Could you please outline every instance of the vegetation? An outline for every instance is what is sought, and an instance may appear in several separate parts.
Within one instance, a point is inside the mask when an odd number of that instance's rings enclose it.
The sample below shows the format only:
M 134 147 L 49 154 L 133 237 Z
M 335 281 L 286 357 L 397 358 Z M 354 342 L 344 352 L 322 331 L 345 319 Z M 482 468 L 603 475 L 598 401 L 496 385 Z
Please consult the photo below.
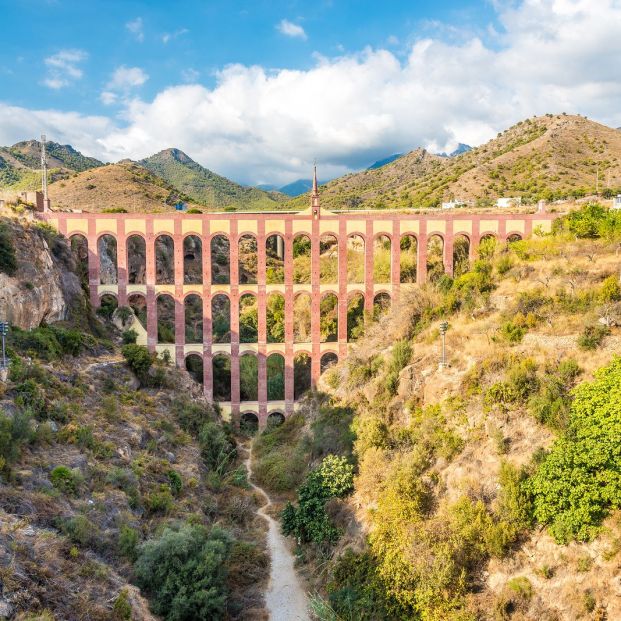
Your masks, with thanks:
M 0 222 L 0 273 L 3 273 L 9 276 L 13 276 L 17 270 L 17 262 L 15 250 L 13 245 L 11 233 L 6 223 Z

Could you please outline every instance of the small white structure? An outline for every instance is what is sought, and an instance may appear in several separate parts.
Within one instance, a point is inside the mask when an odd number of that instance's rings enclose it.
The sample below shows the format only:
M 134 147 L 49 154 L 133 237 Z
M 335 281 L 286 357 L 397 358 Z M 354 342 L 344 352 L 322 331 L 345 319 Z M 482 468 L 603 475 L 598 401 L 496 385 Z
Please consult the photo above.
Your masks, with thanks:
M 456 200 L 452 200 L 454 201 L 444 202 L 442 204 L 442 209 L 452 209 L 462 207 L 464 207 L 466 203 L 464 201 Z
M 613 209 L 621 209 L 621 194 L 620 194 L 613 198 L 612 210 Z
M 496 207 L 502 208 L 515 207 L 521 205 L 521 197 L 505 197 L 501 198 L 497 198 Z

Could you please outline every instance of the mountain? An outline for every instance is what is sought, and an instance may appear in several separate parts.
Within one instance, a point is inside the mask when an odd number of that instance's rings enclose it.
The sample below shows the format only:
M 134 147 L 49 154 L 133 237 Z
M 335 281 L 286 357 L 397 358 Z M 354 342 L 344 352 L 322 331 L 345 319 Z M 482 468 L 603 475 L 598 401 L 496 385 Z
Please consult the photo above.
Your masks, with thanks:
M 245 187 L 215 173 L 201 166 L 179 149 L 169 148 L 142 160 L 138 163 L 176 188 L 197 203 L 211 208 L 278 209 L 287 198 L 276 192 L 269 192 L 253 187 Z
M 279 188 L 279 191 L 284 194 L 291 197 L 296 197 L 301 195 L 306 194 L 311 191 L 312 185 L 312 179 L 299 179 Z
M 0 187 L 6 187 L 18 190 L 31 190 L 38 189 L 41 183 L 40 164 L 40 156 L 41 144 L 38 140 L 21 141 L 9 147 L 0 147 Z M 70 145 L 62 145 L 51 141 L 46 143 L 46 148 L 49 171 L 49 177 L 51 181 L 68 177 L 71 173 L 84 171 L 104 165 L 99 160 L 85 156 Z
M 111 164 L 78 173 L 50 184 L 49 195 L 54 209 L 78 209 L 91 212 L 99 212 L 110 209 L 124 209 L 130 212 L 161 212 L 174 210 L 174 205 L 180 201 L 187 201 L 189 207 L 200 207 L 200 205 L 193 204 L 188 197 L 170 184 L 142 166 L 128 159 L 115 164 Z
M 491 205 L 499 196 L 520 196 L 531 203 L 541 198 L 549 200 L 594 193 L 599 174 L 599 189 L 608 188 L 612 191 L 621 187 L 621 132 L 577 115 L 549 115 L 524 120 L 500 133 L 490 142 L 454 157 L 440 157 L 419 148 L 380 168 L 347 175 L 329 182 L 322 190 L 322 205 L 329 209 L 358 208 L 419 208 L 438 207 L 443 200 L 455 197 L 480 206 Z M 301 198 L 290 202 L 290 208 L 302 208 Z
M 448 154 L 444 152 L 440 153 L 441 157 L 454 157 L 462 154 L 472 150 L 471 146 L 463 143 L 459 143 L 456 149 L 452 151 L 452 152 Z
M 371 170 L 375 169 L 380 168 L 398 159 L 404 155 L 400 153 L 398 154 L 394 154 L 382 159 L 375 162 L 368 167 L 367 170 Z

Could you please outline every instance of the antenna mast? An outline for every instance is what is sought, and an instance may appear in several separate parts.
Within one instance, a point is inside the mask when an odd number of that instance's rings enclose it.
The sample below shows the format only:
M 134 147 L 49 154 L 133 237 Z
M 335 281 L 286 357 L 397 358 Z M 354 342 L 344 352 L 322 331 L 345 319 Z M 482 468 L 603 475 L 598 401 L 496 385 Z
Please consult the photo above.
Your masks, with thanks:
M 46 139 L 46 135 L 42 133 L 41 138 L 41 158 L 42 180 L 42 190 L 44 199 L 47 203 L 48 197 L 48 189 L 47 166 L 47 160 L 45 147 Z

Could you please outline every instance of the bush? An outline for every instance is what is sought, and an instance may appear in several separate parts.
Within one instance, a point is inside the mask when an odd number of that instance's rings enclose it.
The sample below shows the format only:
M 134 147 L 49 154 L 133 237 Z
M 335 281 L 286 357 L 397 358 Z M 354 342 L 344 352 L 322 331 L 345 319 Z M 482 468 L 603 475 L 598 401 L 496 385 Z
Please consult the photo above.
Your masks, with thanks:
M 9 341 L 13 348 L 22 353 L 45 360 L 57 360 L 66 355 L 77 356 L 86 348 L 91 348 L 96 344 L 93 337 L 78 330 L 64 328 L 57 326 L 42 326 L 29 331 L 24 331 L 14 327 L 10 334 Z
M 150 353 L 146 347 L 134 344 L 128 344 L 122 347 L 122 353 L 126 360 L 129 367 L 143 385 L 147 385 L 149 378 L 149 373 L 155 357 Z
M 83 479 L 78 470 L 72 470 L 65 466 L 58 466 L 53 469 L 50 475 L 50 481 L 55 488 L 64 493 L 70 495 L 76 495 L 82 483 Z
M 610 334 L 610 330 L 607 326 L 600 324 L 592 324 L 585 327 L 582 334 L 577 338 L 577 343 L 580 348 L 584 350 L 594 350 L 599 347 L 606 336 Z
M 136 530 L 126 525 L 122 525 L 119 531 L 118 540 L 118 549 L 120 554 L 124 557 L 133 562 L 136 560 L 138 553 L 137 549 L 139 542 L 139 532 Z
M 8 226 L 4 223 L 0 222 L 0 272 L 12 276 L 17 272 L 17 260 L 14 245 L 12 240 L 13 236 Z
M 209 408 L 197 402 L 193 402 L 186 398 L 176 399 L 172 404 L 172 410 L 181 428 L 197 438 L 202 427 L 209 419 L 212 413 Z
M 113 605 L 113 616 L 116 621 L 131 621 L 132 613 L 132 608 L 128 597 L 128 593 L 126 589 L 123 589 L 116 598 Z
M 122 341 L 124 345 L 135 344 L 138 336 L 138 333 L 134 329 L 130 329 L 122 332 Z
M 0 413 L 0 471 L 5 469 L 17 460 L 20 454 L 22 447 L 33 439 L 32 421 L 29 412 L 17 411 L 12 418 Z
M 235 442 L 232 436 L 226 433 L 222 426 L 214 422 L 207 422 L 202 426 L 199 436 L 199 443 L 201 450 L 201 456 L 207 468 L 221 475 L 225 472 L 236 456 L 237 452 Z
M 185 525 L 176 530 L 167 527 L 160 536 L 141 545 L 134 569 L 137 582 L 149 598 L 153 612 L 168 621 L 193 621 L 197 619 L 223 619 L 225 614 L 226 600 L 225 582 L 226 578 L 226 560 L 230 550 L 231 540 L 227 533 L 218 529 L 208 531 L 200 525 Z
M 169 482 L 169 486 L 174 496 L 179 496 L 183 488 L 183 483 L 181 477 L 175 470 L 171 469 L 167 471 L 167 475 Z
M 600 301 L 604 303 L 609 302 L 621 301 L 621 286 L 619 282 L 619 278 L 615 275 L 611 275 L 603 281 L 599 295 Z

